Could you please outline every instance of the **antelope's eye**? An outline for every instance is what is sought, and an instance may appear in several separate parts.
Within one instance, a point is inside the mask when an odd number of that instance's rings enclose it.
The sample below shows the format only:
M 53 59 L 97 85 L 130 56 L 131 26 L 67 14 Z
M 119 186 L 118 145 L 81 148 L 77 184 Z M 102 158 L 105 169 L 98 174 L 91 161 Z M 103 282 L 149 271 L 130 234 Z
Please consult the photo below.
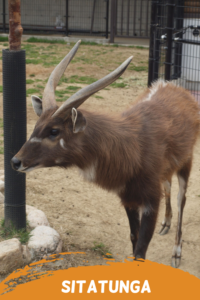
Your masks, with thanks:
M 54 137 L 58 135 L 59 134 L 59 130 L 57 129 L 51 129 L 50 133 L 51 134 L 49 135 Z

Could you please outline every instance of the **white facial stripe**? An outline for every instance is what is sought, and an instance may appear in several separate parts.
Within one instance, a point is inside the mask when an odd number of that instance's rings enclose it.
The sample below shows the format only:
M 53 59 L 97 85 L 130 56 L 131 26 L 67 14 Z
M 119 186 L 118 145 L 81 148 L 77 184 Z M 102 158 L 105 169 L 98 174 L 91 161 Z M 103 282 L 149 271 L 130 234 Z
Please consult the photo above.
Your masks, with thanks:
M 29 142 L 33 143 L 34 142 L 41 143 L 42 139 L 40 138 L 35 137 L 29 140 L 31 141 Z
M 65 144 L 65 141 L 62 139 L 60 139 L 60 144 L 63 149 L 67 150 L 67 149 L 64 144 Z

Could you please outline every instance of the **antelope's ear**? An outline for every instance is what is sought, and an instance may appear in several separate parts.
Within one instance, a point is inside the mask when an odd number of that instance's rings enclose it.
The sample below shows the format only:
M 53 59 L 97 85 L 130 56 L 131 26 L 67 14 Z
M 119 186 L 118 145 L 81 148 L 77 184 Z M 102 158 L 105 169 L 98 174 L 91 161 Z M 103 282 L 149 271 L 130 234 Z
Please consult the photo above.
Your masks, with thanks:
M 86 120 L 82 113 L 79 111 L 78 111 L 74 108 L 72 108 L 72 115 L 71 119 L 72 117 L 73 131 L 74 133 L 83 132 L 85 130 L 86 124 Z
M 42 113 L 43 109 L 42 108 L 42 100 L 38 97 L 34 95 L 32 95 L 31 98 L 33 107 L 36 114 L 40 117 Z

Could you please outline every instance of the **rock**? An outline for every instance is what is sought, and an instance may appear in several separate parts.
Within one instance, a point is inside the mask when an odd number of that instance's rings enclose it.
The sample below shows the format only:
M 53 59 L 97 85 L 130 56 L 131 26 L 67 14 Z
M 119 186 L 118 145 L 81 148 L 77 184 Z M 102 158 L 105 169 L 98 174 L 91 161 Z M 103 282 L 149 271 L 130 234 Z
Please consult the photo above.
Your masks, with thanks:
M 0 192 L 3 192 L 4 190 L 4 181 L 0 180 Z
M 13 239 L 7 240 L 4 241 L 0 243 L 0 274 L 5 274 L 14 270 L 18 268 L 21 268 L 24 264 L 23 256 L 22 251 L 22 246 L 18 239 L 14 238 Z
M 22 255 L 24 263 L 25 264 L 29 264 L 31 261 L 31 254 L 29 250 L 27 245 L 22 245 Z
M 42 225 L 46 226 L 50 226 L 46 216 L 43 211 L 39 210 L 35 208 L 30 208 L 29 206 L 28 210 L 26 206 L 27 217 L 27 220 L 29 224 L 29 225 L 32 229 L 38 226 Z
M 38 226 L 33 230 L 32 230 L 30 234 L 31 236 L 28 243 L 28 247 L 31 254 L 31 258 L 35 260 L 36 259 L 40 259 L 51 254 L 53 254 L 58 253 L 62 251 L 62 242 L 60 236 L 53 228 L 46 226 Z
M 0 191 L 0 204 L 3 204 L 4 202 L 4 196 Z
M 36 210 L 38 209 L 33 206 L 27 205 L 26 206 L 26 214 L 28 214 L 34 210 Z

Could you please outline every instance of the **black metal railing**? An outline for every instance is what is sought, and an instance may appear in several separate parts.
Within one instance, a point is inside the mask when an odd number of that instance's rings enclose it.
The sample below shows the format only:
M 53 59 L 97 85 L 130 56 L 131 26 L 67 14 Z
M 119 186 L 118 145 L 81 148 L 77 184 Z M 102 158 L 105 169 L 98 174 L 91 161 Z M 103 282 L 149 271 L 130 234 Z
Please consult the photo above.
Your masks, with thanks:
M 148 85 L 158 78 L 162 78 L 166 80 L 173 80 L 180 85 L 191 91 L 195 96 L 198 102 L 200 103 L 200 0 L 193 1 L 177 0 L 158 0 L 152 2 L 151 27 L 150 43 L 149 62 L 149 68 Z

